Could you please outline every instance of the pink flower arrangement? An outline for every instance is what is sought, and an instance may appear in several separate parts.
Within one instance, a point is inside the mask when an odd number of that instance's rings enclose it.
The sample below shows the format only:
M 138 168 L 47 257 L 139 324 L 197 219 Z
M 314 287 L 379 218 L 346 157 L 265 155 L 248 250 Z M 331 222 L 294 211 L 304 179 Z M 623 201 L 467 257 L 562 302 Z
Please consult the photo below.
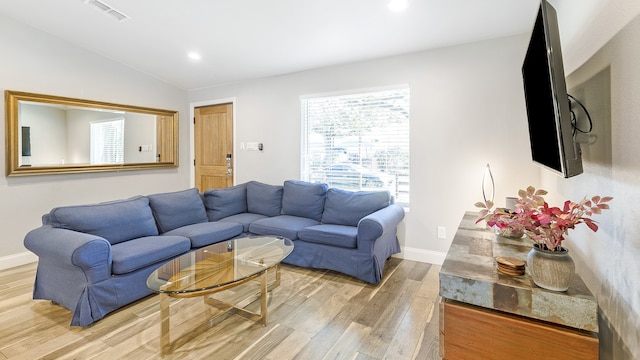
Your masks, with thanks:
M 507 229 L 514 233 L 523 232 L 537 244 L 539 248 L 554 251 L 562 251 L 562 242 L 570 229 L 574 229 L 576 225 L 583 223 L 596 233 L 598 226 L 591 216 L 595 214 L 600 214 L 602 210 L 609 209 L 609 202 L 613 197 L 605 197 L 595 196 L 590 199 L 585 198 L 578 203 L 566 200 L 562 208 L 549 206 L 542 196 L 547 195 L 547 191 L 529 186 L 526 190 L 518 190 L 519 198 L 515 200 L 516 208 L 512 210 L 501 208 L 492 209 L 494 205 L 491 201 L 479 202 L 474 205 L 481 209 L 477 222 L 486 221 L 487 225 L 502 230 Z

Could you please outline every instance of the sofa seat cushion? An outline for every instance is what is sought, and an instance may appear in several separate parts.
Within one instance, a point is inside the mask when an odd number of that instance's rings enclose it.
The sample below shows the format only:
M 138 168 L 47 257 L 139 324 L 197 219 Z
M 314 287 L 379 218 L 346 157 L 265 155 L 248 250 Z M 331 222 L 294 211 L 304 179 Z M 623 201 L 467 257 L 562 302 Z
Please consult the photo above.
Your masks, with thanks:
M 180 236 L 147 236 L 122 242 L 112 246 L 112 273 L 116 275 L 125 274 L 174 257 L 190 251 L 191 244 L 188 238 Z
M 226 222 L 205 222 L 184 226 L 165 233 L 162 235 L 179 236 L 183 236 L 190 239 L 192 248 L 197 248 L 233 238 L 243 232 L 243 227 L 240 223 Z
M 151 208 L 157 224 L 160 233 L 164 233 L 183 226 L 209 221 L 208 220 L 205 207 L 201 196 L 196 188 L 192 188 L 186 190 L 167 193 L 161 193 L 148 196 Z
M 277 216 L 281 214 L 282 202 L 283 186 L 271 185 L 255 181 L 251 181 L 247 183 L 247 211 L 251 213 L 259 214 L 267 216 Z
M 328 186 L 322 183 L 315 183 L 293 180 L 284 181 L 282 201 L 282 214 L 309 218 L 319 221 L 321 220 Z
M 328 190 L 324 210 L 321 221 L 324 224 L 331 224 L 353 226 L 358 226 L 358 222 L 364 217 L 372 213 L 388 206 L 391 202 L 391 197 L 389 191 L 348 191 L 340 189 L 332 188 Z
M 153 217 L 148 198 L 139 196 L 133 198 L 96 204 L 60 207 L 54 208 L 49 213 L 48 220 L 52 227 L 67 229 L 99 236 L 109 241 L 112 245 L 125 241 L 141 237 L 158 235 L 158 231 Z
M 250 224 L 257 220 L 266 218 L 266 216 L 260 214 L 248 213 L 241 213 L 224 218 L 219 220 L 219 222 L 232 222 L 242 224 L 243 228 L 243 232 L 249 232 L 249 228 Z
M 357 227 L 341 225 L 325 224 L 320 224 L 322 225 L 311 226 L 301 230 L 298 233 L 298 238 L 303 241 L 316 243 L 352 249 L 357 247 Z
M 297 239 L 297 235 L 299 231 L 307 227 L 317 225 L 320 223 L 315 220 L 306 218 L 287 215 L 278 216 L 257 220 L 250 225 L 249 230 L 251 233 L 261 235 L 270 235 L 281 236 L 293 240 Z
M 215 221 L 234 215 L 247 212 L 247 187 L 246 183 L 231 187 L 218 189 L 212 189 L 206 190 L 203 194 L 206 211 L 210 221 Z

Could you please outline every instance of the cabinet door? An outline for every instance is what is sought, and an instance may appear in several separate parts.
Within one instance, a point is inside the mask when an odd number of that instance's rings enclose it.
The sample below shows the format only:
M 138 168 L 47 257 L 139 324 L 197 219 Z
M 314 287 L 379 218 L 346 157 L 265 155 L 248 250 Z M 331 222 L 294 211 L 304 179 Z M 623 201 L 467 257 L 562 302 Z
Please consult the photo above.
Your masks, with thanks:
M 576 330 L 541 321 L 483 308 L 450 300 L 444 299 L 440 305 L 441 314 L 440 331 L 441 356 L 445 359 L 516 359 L 520 360 L 529 359 L 598 359 L 598 338 L 596 333 Z

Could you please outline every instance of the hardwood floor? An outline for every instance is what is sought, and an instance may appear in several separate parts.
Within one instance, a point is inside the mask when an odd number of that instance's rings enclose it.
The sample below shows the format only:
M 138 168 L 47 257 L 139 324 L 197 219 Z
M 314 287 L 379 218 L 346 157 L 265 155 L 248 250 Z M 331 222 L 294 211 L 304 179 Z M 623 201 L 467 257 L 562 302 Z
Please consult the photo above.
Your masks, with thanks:
M 263 326 L 234 314 L 212 325 L 206 321 L 215 311 L 200 298 L 171 299 L 171 336 L 183 337 L 184 343 L 162 358 L 160 353 L 160 329 L 159 296 L 150 296 L 115 312 L 87 328 L 70 327 L 71 312 L 49 301 L 31 300 L 35 272 L 35 263 L 0 271 L 0 359 L 239 359 L 265 359 L 272 360 L 295 359 L 354 359 L 361 360 L 384 359 L 438 359 L 438 278 L 439 266 L 392 258 L 386 264 L 385 277 L 380 285 L 374 286 L 335 272 L 309 269 L 282 265 L 282 284 L 268 296 L 268 326 Z M 223 300 L 246 297 L 246 292 L 255 291 L 252 283 L 226 293 Z M 247 306 L 258 312 L 259 300 Z

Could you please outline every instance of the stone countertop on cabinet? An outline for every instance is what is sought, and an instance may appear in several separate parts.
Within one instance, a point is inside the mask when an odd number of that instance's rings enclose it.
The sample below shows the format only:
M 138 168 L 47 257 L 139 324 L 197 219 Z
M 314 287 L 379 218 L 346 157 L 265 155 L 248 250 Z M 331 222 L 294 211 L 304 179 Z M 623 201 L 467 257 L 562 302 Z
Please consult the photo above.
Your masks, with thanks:
M 495 257 L 506 256 L 526 261 L 526 257 L 532 246 L 532 242 L 526 238 L 518 239 L 511 239 L 498 236 L 483 223 L 475 224 L 477 217 L 475 212 L 466 212 L 461 222 L 440 271 L 440 295 L 445 298 L 526 317 L 598 333 L 597 302 L 578 274 L 574 274 L 569 289 L 564 292 L 555 292 L 540 288 L 534 284 L 527 270 L 523 276 L 511 276 L 497 271 Z

